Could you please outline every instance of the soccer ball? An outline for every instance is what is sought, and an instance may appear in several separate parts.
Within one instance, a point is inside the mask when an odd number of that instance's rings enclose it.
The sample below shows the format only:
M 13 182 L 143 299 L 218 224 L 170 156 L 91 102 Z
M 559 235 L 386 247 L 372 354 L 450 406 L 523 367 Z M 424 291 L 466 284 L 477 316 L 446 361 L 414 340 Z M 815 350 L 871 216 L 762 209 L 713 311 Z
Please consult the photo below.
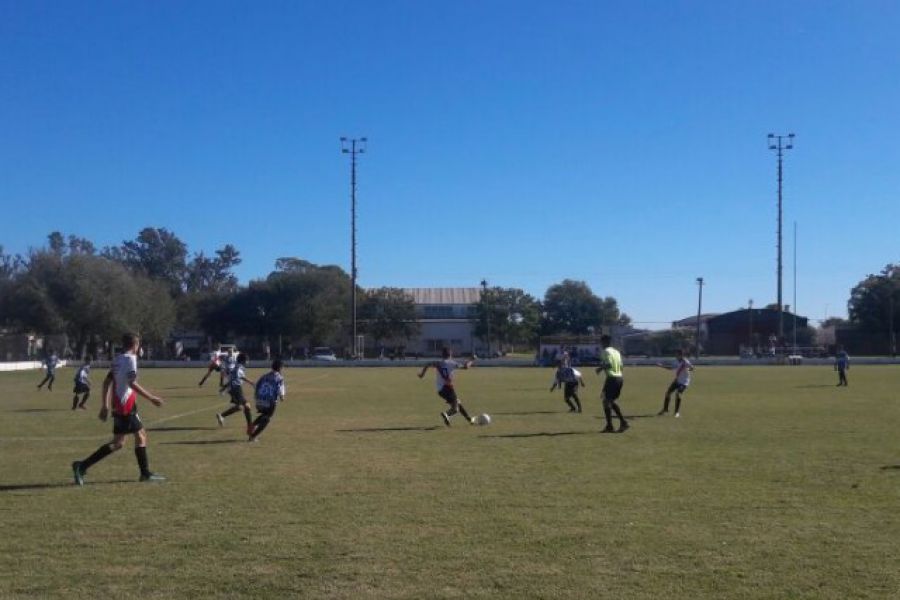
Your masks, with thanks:
M 490 415 L 486 414 L 480 414 L 474 418 L 475 424 L 485 426 L 483 425 L 488 425 L 491 423 L 491 419 Z

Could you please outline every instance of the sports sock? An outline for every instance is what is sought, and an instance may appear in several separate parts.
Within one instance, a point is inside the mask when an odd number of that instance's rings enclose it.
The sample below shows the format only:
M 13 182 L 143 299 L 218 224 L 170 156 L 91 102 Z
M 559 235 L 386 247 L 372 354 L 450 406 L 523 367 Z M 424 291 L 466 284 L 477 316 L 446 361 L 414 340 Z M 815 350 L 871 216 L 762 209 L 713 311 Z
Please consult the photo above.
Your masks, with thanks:
M 458 404 L 458 409 L 460 413 L 467 421 L 471 421 L 471 419 L 469 415 L 464 408 L 462 404 Z
M 232 405 L 225 411 L 219 414 L 223 417 L 223 418 L 235 413 L 242 409 L 240 407 L 236 405 Z
M 150 474 L 148 464 L 148 460 L 147 451 L 146 447 L 140 446 L 134 449 L 141 475 L 145 476 Z
M 114 451 L 111 444 L 104 444 L 98 448 L 95 452 L 83 461 L 81 463 L 81 468 L 82 472 L 86 472 L 88 468 L 95 464 L 110 454 Z
M 580 413 L 582 409 L 579 397 L 578 398 L 577 394 L 573 394 L 573 396 L 572 397 L 576 406 L 576 410 Z
M 577 410 L 575 405 L 571 399 L 565 396 L 564 400 L 571 410 Z
M 81 407 L 85 406 L 88 399 L 90 395 L 90 392 L 86 392 L 83 397 L 79 405 Z
M 246 404 L 243 408 L 243 410 L 246 422 L 249 425 L 253 422 L 252 415 L 250 408 Z
M 78 402 L 78 395 L 76 394 L 73 396 L 72 407 L 73 410 L 77 408 Z
M 680 412 L 680 408 L 681 402 L 682 399 L 680 394 L 676 395 L 675 413 L 679 413 Z
M 663 411 L 668 412 L 671 398 L 669 394 L 668 393 L 665 397 L 664 402 Z
M 606 421 L 606 425 L 608 428 L 612 428 L 612 414 L 609 402 L 603 402 L 603 408 L 604 416 Z
M 256 438 L 268 425 L 270 420 L 269 416 L 265 415 L 259 415 L 254 422 L 254 431 L 250 438 Z
M 621 425 L 627 423 L 620 408 L 617 403 L 613 402 L 612 405 L 612 409 L 615 413 L 619 420 Z

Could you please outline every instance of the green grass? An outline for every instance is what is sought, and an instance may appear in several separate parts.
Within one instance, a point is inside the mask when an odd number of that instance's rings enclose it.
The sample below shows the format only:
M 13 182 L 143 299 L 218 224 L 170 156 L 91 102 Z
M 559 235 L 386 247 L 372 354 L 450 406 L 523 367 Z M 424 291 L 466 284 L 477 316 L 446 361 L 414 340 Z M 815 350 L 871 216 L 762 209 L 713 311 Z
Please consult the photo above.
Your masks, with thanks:
M 143 370 L 141 382 L 169 399 L 161 409 L 142 401 L 141 412 L 149 426 L 151 467 L 170 478 L 164 484 L 139 484 L 131 445 L 92 468 L 83 489 L 71 484 L 69 465 L 107 440 L 110 426 L 96 420 L 97 398 L 89 411 L 70 411 L 71 370 L 61 370 L 54 393 L 34 391 L 38 373 L 0 374 L 0 597 L 77 598 L 559 598 L 900 598 L 900 441 L 898 437 L 900 368 L 854 367 L 849 389 L 834 388 L 835 374 L 827 368 L 701 368 L 686 398 L 681 419 L 654 417 L 670 375 L 659 369 L 629 368 L 622 403 L 634 427 L 624 435 L 600 435 L 599 377 L 588 375 L 584 415 L 567 414 L 560 394 L 549 394 L 551 370 L 486 368 L 459 373 L 459 393 L 471 411 L 492 413 L 493 425 L 442 427 L 431 372 L 423 382 L 408 368 L 288 370 L 289 397 L 258 444 L 246 444 L 240 414 L 218 429 L 213 414 L 225 404 L 211 386 L 196 388 L 201 369 Z

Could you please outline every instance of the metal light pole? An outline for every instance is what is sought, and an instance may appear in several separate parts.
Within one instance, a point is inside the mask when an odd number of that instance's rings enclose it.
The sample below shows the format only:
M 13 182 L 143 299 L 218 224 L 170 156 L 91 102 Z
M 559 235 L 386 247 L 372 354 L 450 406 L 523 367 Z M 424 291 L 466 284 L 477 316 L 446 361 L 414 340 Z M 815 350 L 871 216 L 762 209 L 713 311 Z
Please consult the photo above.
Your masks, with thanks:
M 491 319 L 491 312 L 489 307 L 487 304 L 487 289 L 488 283 L 486 279 L 483 279 L 480 283 L 482 287 L 482 300 L 484 304 L 484 308 L 486 317 L 487 331 L 488 358 L 492 358 L 491 345 L 491 329 L 490 325 Z
M 696 279 L 699 291 L 698 296 L 698 307 L 696 329 L 695 358 L 699 360 L 700 352 L 701 319 L 702 305 L 702 295 L 704 280 L 701 276 Z
M 342 153 L 351 155 L 351 285 L 351 355 L 356 358 L 357 350 L 357 293 L 356 238 L 356 162 L 357 154 L 366 153 L 367 137 L 349 139 L 341 136 Z
M 755 351 L 753 341 L 753 315 L 752 311 L 753 307 L 753 300 L 749 298 L 748 302 L 749 328 L 749 339 L 748 343 L 752 353 L 755 355 Z
M 784 333 L 784 321 L 782 292 L 783 266 L 782 258 L 783 250 L 782 238 L 783 210 L 782 194 L 783 174 L 783 152 L 793 148 L 793 140 L 796 134 L 778 135 L 769 133 L 768 137 L 769 149 L 777 152 L 777 173 L 778 195 L 777 206 L 778 210 L 777 225 L 777 303 L 779 315 L 779 327 L 778 331 L 779 339 L 783 339 Z
M 797 305 L 797 222 L 794 220 L 793 227 L 794 231 L 793 248 L 793 304 L 792 308 L 793 334 L 793 353 L 797 355 L 797 314 L 798 310 Z

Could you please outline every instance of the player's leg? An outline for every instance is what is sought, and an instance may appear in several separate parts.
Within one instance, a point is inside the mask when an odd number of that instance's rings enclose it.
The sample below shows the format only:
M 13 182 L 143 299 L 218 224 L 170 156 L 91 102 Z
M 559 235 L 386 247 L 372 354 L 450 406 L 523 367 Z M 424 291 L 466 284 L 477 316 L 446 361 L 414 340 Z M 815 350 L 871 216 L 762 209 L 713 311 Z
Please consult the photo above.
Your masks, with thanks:
M 256 439 L 266 428 L 270 422 L 275 410 L 275 406 L 269 409 L 260 409 L 259 414 L 253 424 L 252 432 L 249 437 L 251 441 Z
M 49 374 L 48 376 L 49 380 L 47 384 L 48 390 L 48 391 L 52 391 L 52 387 L 55 380 L 55 374 Z
M 41 389 L 44 384 L 50 379 L 50 376 L 48 372 L 37 386 L 37 389 Z
M 456 406 L 456 410 L 465 418 L 467 422 L 471 423 L 472 419 L 460 401 L 457 398 Z
M 137 431 L 134 431 L 135 445 L 135 455 L 140 471 L 140 481 L 162 481 L 166 478 L 149 470 L 149 464 L 147 450 L 148 437 L 146 431 L 142 425 Z
M 214 370 L 211 366 L 205 375 L 203 376 L 198 384 L 198 387 L 202 387 L 210 375 Z
M 71 409 L 74 410 L 78 407 L 79 395 L 76 387 L 76 389 L 73 393 L 72 405 Z
M 672 392 L 676 389 L 676 382 L 673 382 L 667 389 L 664 399 L 664 405 L 662 409 L 657 415 L 663 415 L 668 413 L 671 397 Z
M 572 390 L 571 397 L 573 402 L 575 406 L 575 412 L 580 413 L 582 412 L 582 408 L 581 403 L 576 391 Z
M 603 412 L 606 424 L 605 428 L 601 432 L 606 433 L 614 432 L 615 430 L 612 424 L 612 415 L 611 402 L 603 396 L 602 401 Z
M 86 409 L 86 404 L 90 395 L 90 390 L 88 387 L 87 391 L 85 391 L 81 401 L 79 404 L 79 408 Z
M 682 400 L 682 394 L 685 388 L 679 386 L 676 391 L 676 398 L 675 411 L 674 416 L 679 418 L 680 414 L 680 408 Z
M 624 416 L 618 404 L 618 400 L 623 386 L 623 380 L 619 378 L 613 378 L 610 389 L 610 393 L 607 397 L 610 403 L 612 411 L 614 412 L 619 420 L 619 427 L 618 432 L 623 432 L 629 428 L 629 425 Z
M 77 485 L 83 485 L 83 478 L 88 469 L 95 464 L 123 447 L 125 434 L 123 433 L 115 433 L 112 441 L 99 447 L 96 451 L 82 461 L 76 461 L 72 463 L 73 474 Z

